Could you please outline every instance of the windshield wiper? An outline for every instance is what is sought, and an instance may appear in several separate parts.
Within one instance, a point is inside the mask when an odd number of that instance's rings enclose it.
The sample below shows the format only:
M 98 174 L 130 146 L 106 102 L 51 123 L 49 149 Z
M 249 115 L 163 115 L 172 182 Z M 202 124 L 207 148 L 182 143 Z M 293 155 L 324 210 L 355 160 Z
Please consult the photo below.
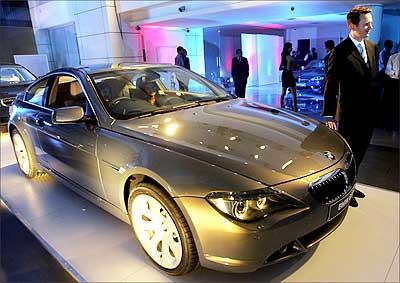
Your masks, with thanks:
M 163 108 L 144 113 L 140 115 L 132 117 L 133 118 L 142 118 L 152 116 L 159 114 L 175 111 L 181 109 L 186 109 L 190 108 L 204 105 L 208 103 L 209 102 L 213 101 L 217 102 L 229 100 L 229 98 L 227 97 L 218 97 L 220 98 L 216 98 L 201 100 L 192 102 L 168 107 L 169 108 Z
M 167 107 L 169 108 L 163 108 L 150 111 L 151 112 L 146 112 L 136 116 L 131 117 L 133 118 L 141 118 L 145 117 L 152 116 L 163 113 L 171 112 L 176 110 L 171 107 Z
M 223 96 L 225 97 L 220 97 L 207 99 L 203 99 L 196 102 L 199 103 L 200 105 L 207 104 L 209 102 L 218 102 L 225 101 L 229 100 L 229 96 Z
M 172 108 L 175 109 L 184 109 L 193 107 L 198 106 L 198 103 L 196 102 L 191 102 L 189 103 L 181 104 L 173 106 Z
M 134 118 L 140 118 L 152 116 L 159 114 L 175 111 L 180 109 L 184 109 L 199 106 L 199 104 L 194 102 L 193 102 L 189 103 L 172 106 L 167 107 L 169 108 L 162 108 L 151 111 L 150 112 L 146 112 L 137 116 L 131 117 Z

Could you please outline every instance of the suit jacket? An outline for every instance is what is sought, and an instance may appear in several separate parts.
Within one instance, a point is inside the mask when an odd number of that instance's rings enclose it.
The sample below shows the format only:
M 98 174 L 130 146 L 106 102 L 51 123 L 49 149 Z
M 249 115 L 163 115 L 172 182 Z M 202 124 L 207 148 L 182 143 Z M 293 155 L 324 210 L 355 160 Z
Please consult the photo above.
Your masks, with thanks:
M 370 123 L 376 116 L 376 112 L 379 99 L 378 58 L 378 47 L 372 42 L 365 39 L 365 44 L 369 67 L 364 61 L 358 50 L 350 38 L 348 38 L 336 46 L 329 57 L 324 94 L 324 103 L 322 115 L 335 117 L 337 121 L 356 126 L 360 123 Z
M 325 75 L 327 72 L 328 68 L 328 64 L 329 58 L 332 52 L 331 50 L 330 52 L 328 52 L 324 58 L 324 65 Z
M 247 82 L 247 79 L 249 75 L 249 66 L 247 58 L 243 57 L 242 57 L 240 63 L 239 60 L 236 56 L 232 60 L 232 76 L 235 82 L 241 81 L 239 82 Z

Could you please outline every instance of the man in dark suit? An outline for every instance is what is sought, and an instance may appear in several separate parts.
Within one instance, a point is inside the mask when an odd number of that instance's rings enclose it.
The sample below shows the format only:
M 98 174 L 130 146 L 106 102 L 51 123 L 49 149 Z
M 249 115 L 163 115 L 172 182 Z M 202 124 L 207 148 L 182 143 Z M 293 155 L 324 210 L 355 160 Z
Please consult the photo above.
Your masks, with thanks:
M 234 82 L 235 88 L 235 92 L 238 97 L 244 98 L 245 96 L 245 92 L 247 81 L 247 79 L 249 75 L 249 66 L 247 58 L 243 57 L 242 54 L 242 50 L 237 48 L 236 53 L 237 56 L 232 59 L 232 75 Z
M 338 123 L 337 130 L 346 139 L 352 149 L 357 167 L 358 168 L 365 154 L 372 136 L 374 122 L 376 110 L 379 100 L 379 95 L 380 87 L 378 77 L 378 48 L 374 43 L 366 39 L 372 27 L 372 18 L 371 9 L 367 7 L 354 7 L 347 15 L 347 23 L 350 31 L 348 37 L 335 48 L 329 58 L 324 95 L 324 105 L 322 115 L 326 117 L 326 123 L 329 128 L 336 129 L 336 120 Z M 364 197 L 365 195 L 357 189 L 354 193 L 354 197 Z M 357 201 L 353 198 L 352 202 L 357 205 Z
M 328 40 L 324 42 L 326 53 L 327 51 L 327 55 L 324 58 L 324 66 L 325 74 L 327 73 L 328 67 L 328 62 L 330 55 L 332 52 L 335 46 L 335 44 L 333 40 Z

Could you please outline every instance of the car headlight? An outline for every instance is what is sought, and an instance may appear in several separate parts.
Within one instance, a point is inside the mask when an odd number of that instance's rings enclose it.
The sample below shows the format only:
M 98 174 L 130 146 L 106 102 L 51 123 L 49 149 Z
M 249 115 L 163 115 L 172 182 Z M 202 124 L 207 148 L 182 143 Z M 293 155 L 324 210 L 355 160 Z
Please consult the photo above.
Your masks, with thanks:
M 314 81 L 320 81 L 324 79 L 324 77 L 322 76 L 317 76 L 313 77 L 309 80 Z
M 286 209 L 304 207 L 304 205 L 295 199 L 286 194 L 275 191 L 269 188 L 261 189 L 252 191 L 236 192 L 213 192 L 207 195 L 206 198 L 215 208 L 227 215 L 241 221 L 254 221 L 266 217 L 275 212 Z

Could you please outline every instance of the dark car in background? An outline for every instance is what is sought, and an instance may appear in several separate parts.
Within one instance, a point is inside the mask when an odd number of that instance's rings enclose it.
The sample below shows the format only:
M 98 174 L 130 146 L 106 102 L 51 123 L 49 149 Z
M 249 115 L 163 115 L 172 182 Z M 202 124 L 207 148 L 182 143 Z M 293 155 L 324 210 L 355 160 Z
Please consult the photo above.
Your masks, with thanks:
M 296 87 L 299 89 L 311 89 L 313 93 L 322 94 L 325 79 L 324 60 L 312 60 L 303 69 L 298 71 L 294 74 L 296 78 Z
M 37 78 L 31 72 L 22 66 L 17 64 L 0 64 L 0 125 L 3 125 L 7 123 L 9 118 L 9 108 L 15 98 L 17 94 L 22 92 Z
M 297 98 L 297 105 L 299 113 L 305 114 L 316 119 L 321 119 L 320 114 L 322 110 L 323 104 L 323 92 L 325 80 L 324 60 L 311 60 L 305 67 L 298 71 L 295 71 L 294 74 L 296 78 Z M 285 96 L 284 108 L 292 110 L 292 96 L 289 92 L 289 94 Z
M 323 95 L 315 93 L 309 89 L 297 89 L 297 107 L 299 112 L 315 119 L 320 120 L 322 119 L 320 115 L 322 111 L 324 99 Z M 286 109 L 293 110 L 293 104 L 292 102 L 293 98 L 290 92 L 285 96 L 284 107 Z
M 32 178 L 43 172 L 49 173 L 77 192 L 133 226 L 134 233 L 146 253 L 159 268 L 172 275 L 180 275 L 190 272 L 199 265 L 213 269 L 231 272 L 248 272 L 304 253 L 335 230 L 344 219 L 354 188 L 356 171 L 353 155 L 344 139 L 321 123 L 289 111 L 241 99 L 234 99 L 219 86 L 199 75 L 177 65 L 143 65 L 94 71 L 69 68 L 56 70 L 44 76 L 30 86 L 24 95 L 18 95 L 10 110 L 9 130 L 19 168 L 26 177 Z

